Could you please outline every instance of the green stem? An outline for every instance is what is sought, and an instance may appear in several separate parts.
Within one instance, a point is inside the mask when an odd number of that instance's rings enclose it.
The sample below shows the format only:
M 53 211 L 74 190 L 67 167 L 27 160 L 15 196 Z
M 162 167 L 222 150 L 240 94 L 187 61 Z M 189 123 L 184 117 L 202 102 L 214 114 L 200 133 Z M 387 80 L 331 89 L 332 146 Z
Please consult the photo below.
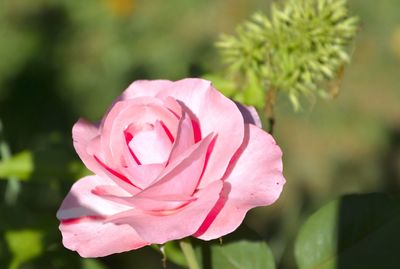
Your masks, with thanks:
M 187 261 L 189 268 L 190 269 L 200 269 L 200 267 L 197 261 L 194 250 L 190 241 L 190 239 L 186 238 L 179 241 L 179 244 L 184 255 Z
M 275 88 L 271 87 L 267 92 L 267 93 L 265 97 L 265 110 L 264 112 L 269 124 L 269 130 L 268 130 L 271 135 L 273 135 L 273 134 L 275 123 L 274 109 L 277 97 L 277 92 Z

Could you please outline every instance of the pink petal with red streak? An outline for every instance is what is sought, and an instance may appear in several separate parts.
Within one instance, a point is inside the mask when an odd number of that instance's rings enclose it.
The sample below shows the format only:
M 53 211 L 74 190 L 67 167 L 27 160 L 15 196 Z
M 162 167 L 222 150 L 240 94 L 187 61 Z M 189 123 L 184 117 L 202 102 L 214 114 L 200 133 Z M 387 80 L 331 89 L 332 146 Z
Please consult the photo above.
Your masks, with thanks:
M 208 240 L 214 239 L 220 237 L 233 231 L 241 224 L 248 210 L 258 206 L 266 206 L 275 202 L 279 197 L 283 187 L 285 180 L 282 174 L 282 153 L 273 138 L 269 134 L 252 124 L 246 124 L 246 131 L 245 140 L 239 156 L 235 162 L 231 164 L 225 179 L 221 198 L 207 217 L 195 236 L 201 239 Z

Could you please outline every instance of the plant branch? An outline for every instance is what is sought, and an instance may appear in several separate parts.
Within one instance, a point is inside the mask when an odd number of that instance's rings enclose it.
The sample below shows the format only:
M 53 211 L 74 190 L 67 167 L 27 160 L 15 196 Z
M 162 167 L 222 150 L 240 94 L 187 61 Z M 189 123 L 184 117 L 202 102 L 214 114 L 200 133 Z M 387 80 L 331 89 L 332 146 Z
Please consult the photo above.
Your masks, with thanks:
M 275 123 L 274 109 L 276 102 L 277 96 L 277 92 L 275 88 L 271 87 L 267 92 L 265 100 L 265 107 L 264 112 L 269 124 L 269 128 L 268 130 L 271 135 L 273 135 L 273 134 Z

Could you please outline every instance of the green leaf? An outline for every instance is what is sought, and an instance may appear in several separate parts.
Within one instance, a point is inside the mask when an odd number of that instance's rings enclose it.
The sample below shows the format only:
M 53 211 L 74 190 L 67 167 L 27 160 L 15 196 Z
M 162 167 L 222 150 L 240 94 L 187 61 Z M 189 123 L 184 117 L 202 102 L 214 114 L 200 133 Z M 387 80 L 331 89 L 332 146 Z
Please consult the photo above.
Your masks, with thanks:
M 212 268 L 215 269 L 274 269 L 275 267 L 274 261 L 271 250 L 265 242 L 259 241 L 248 241 L 243 240 L 234 242 L 221 245 L 215 245 L 211 247 L 212 257 Z
M 398 245 L 400 241 L 400 198 L 383 194 L 365 194 L 363 195 L 353 195 L 345 196 L 328 204 L 320 209 L 308 219 L 301 229 L 295 244 L 295 256 L 300 269 L 373 269 L 379 268 L 392 269 L 400 268 Z
M 27 180 L 32 172 L 33 170 L 33 160 L 32 153 L 28 151 L 24 151 L 17 154 L 6 160 L 0 162 L 0 179 L 5 179 L 11 177 L 15 177 L 21 180 Z
M 13 257 L 12 261 L 8 269 L 14 269 L 19 268 L 20 265 L 25 262 L 40 255 L 43 251 L 42 240 L 43 235 L 42 232 L 35 230 L 24 230 L 20 231 L 9 231 L 5 233 L 5 238 L 11 253 L 12 253 Z

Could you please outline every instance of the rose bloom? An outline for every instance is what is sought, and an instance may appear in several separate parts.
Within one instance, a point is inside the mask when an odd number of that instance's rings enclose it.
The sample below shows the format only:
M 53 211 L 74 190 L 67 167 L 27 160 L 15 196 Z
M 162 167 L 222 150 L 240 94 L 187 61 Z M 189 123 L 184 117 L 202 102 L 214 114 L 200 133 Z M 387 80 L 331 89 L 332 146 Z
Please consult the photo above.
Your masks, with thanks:
M 163 80 L 145 81 L 136 81 L 115 101 L 99 124 L 93 124 L 81 119 L 73 126 L 73 144 L 83 163 L 95 174 L 80 179 L 72 187 L 57 213 L 65 247 L 77 251 L 82 257 L 98 257 L 131 250 L 152 244 L 159 244 L 189 236 L 205 240 L 215 239 L 232 232 L 240 225 L 249 209 L 274 203 L 281 193 L 285 180 L 282 174 L 282 153 L 272 137 L 260 128 L 260 121 L 255 109 L 236 104 L 213 88 L 210 82 L 202 79 L 184 79 L 176 82 Z

